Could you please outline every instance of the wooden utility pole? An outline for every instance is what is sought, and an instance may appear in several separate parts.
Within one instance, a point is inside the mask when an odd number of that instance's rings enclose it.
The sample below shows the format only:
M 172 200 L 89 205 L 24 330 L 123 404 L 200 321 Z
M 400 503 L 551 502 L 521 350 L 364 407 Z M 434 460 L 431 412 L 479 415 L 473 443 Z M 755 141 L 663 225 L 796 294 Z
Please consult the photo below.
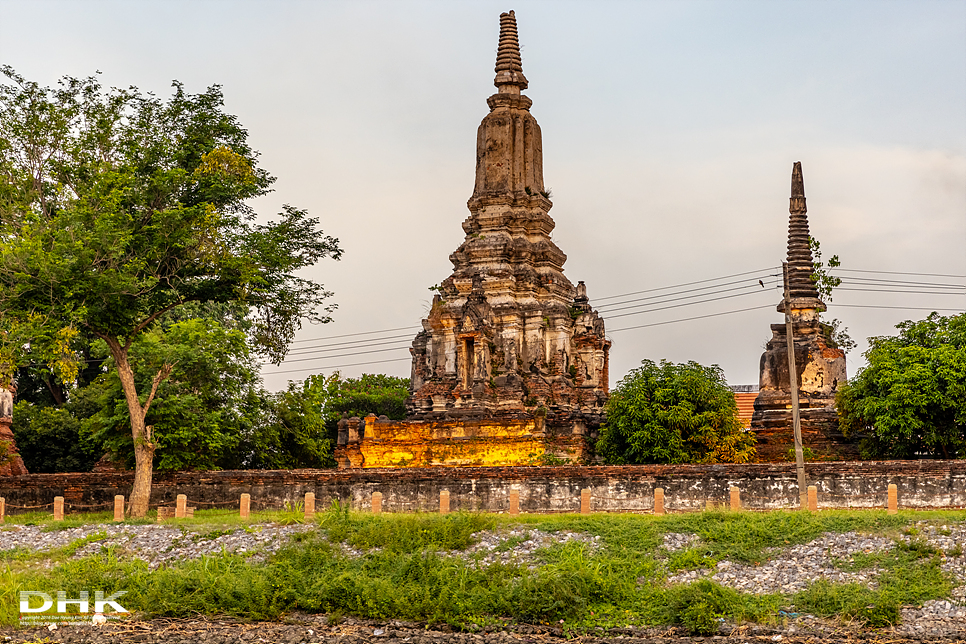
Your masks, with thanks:
M 789 379 L 795 447 L 796 466 L 801 510 L 807 509 L 807 484 L 805 474 L 800 418 L 797 370 L 794 341 L 793 326 L 791 315 L 791 305 L 789 291 L 789 283 L 788 264 L 783 261 L 784 306 L 786 330 Z

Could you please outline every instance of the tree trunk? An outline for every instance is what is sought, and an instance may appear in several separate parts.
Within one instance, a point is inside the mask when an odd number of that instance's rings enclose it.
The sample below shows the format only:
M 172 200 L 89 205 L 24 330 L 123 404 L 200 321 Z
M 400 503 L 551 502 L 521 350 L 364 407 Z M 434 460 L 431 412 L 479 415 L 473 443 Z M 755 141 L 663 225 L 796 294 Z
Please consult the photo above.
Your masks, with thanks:
M 116 340 L 106 339 L 115 361 L 119 378 L 129 411 L 136 459 L 134 484 L 130 497 L 130 515 L 138 519 L 147 515 L 151 491 L 153 471 L 153 459 L 155 448 L 149 428 L 145 424 L 146 411 L 140 402 L 136 388 L 133 372 L 128 361 L 128 353 L 126 347 L 122 347 Z

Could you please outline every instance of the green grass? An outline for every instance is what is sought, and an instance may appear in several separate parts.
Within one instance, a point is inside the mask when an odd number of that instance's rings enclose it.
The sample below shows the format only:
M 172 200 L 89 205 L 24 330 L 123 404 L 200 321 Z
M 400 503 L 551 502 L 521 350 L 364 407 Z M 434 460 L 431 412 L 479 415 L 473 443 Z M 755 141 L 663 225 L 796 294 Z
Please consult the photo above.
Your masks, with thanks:
M 356 548 L 369 550 L 374 548 L 385 549 L 395 553 L 411 553 L 427 550 L 462 550 L 472 545 L 471 534 L 496 527 L 496 515 L 460 513 L 444 515 L 425 514 L 379 515 L 367 515 L 348 512 L 345 508 L 335 506 L 318 517 L 318 523 L 327 533 L 329 540 L 336 542 L 345 542 Z
M 869 555 L 863 561 L 884 569 L 878 578 L 878 587 L 874 590 L 855 584 L 833 584 L 820 580 L 794 597 L 795 605 L 801 610 L 824 616 L 837 616 L 847 619 L 857 619 L 871 626 L 884 626 L 898 624 L 900 607 L 904 605 L 917 605 L 926 600 L 948 596 L 952 588 L 950 581 L 941 571 L 939 551 L 924 542 L 915 540 L 908 544 L 900 542 L 890 551 Z
M 666 532 L 697 533 L 701 538 L 701 554 L 706 557 L 754 564 L 766 560 L 768 548 L 779 548 L 806 543 L 819 537 L 826 532 L 840 533 L 852 531 L 877 533 L 896 531 L 910 522 L 910 518 L 918 515 L 911 513 L 888 515 L 883 511 L 863 510 L 859 511 L 829 511 L 816 514 L 792 511 L 780 511 L 765 513 L 714 511 L 668 516 L 662 524 Z
M 555 624 L 574 634 L 623 625 L 681 625 L 698 634 L 713 633 L 722 620 L 772 622 L 782 608 L 881 625 L 894 622 L 902 605 L 948 596 L 952 585 L 939 568 L 939 553 L 917 538 L 882 554 L 858 555 L 837 565 L 844 569 L 883 568 L 877 590 L 818 582 L 793 597 L 741 593 L 705 580 L 688 585 L 667 585 L 667 575 L 679 570 L 711 567 L 723 558 L 753 564 L 765 561 L 775 549 L 808 542 L 826 532 L 856 531 L 897 536 L 920 520 L 948 523 L 966 520 L 966 512 L 901 513 L 891 517 L 883 511 L 778 512 L 766 513 L 716 511 L 658 517 L 647 515 L 529 515 L 514 517 L 473 513 L 381 515 L 355 513 L 337 505 L 315 517 L 318 529 L 301 534 L 267 562 L 253 562 L 245 556 L 223 555 L 178 562 L 152 571 L 143 563 L 120 558 L 115 549 L 77 560 L 70 556 L 84 544 L 76 542 L 53 553 L 8 552 L 0 560 L 0 624 L 16 623 L 16 591 L 26 589 L 127 591 L 122 604 L 147 616 L 231 615 L 247 619 L 275 619 L 295 610 L 382 619 L 445 622 L 467 628 L 511 620 Z M 577 540 L 539 550 L 535 568 L 516 564 L 480 565 L 481 554 L 469 559 L 449 556 L 474 544 L 473 534 L 482 530 L 508 531 L 512 527 L 537 528 L 548 533 L 564 530 L 598 536 L 598 548 Z M 193 519 L 175 520 L 189 538 L 210 539 L 251 523 L 303 521 L 301 512 L 256 513 L 247 523 L 223 511 L 199 511 Z M 670 554 L 659 547 L 667 532 L 697 533 L 701 540 L 692 547 Z M 358 558 L 343 555 L 339 542 L 365 552 Z M 49 559 L 49 570 L 30 563 Z M 97 542 L 103 535 L 92 534 L 83 543 Z
M 165 524 L 193 526 L 240 526 L 256 523 L 277 523 L 285 525 L 304 522 L 304 512 L 300 509 L 272 510 L 251 513 L 249 519 L 242 519 L 237 509 L 225 509 L 196 509 L 193 517 L 164 520 Z M 45 531 L 53 531 L 95 524 L 113 523 L 113 512 L 100 512 L 67 514 L 63 521 L 55 521 L 51 512 L 28 512 L 23 514 L 5 515 L 5 524 L 0 524 L 0 531 L 18 526 L 40 526 Z M 128 518 L 115 524 L 137 525 L 155 523 L 157 519 L 156 511 L 151 510 L 146 518 Z

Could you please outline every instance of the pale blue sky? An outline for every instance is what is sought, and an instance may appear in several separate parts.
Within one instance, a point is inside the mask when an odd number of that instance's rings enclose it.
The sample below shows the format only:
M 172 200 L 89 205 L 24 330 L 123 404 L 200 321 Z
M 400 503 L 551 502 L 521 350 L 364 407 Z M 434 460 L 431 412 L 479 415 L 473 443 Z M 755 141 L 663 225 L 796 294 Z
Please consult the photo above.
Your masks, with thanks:
M 812 233 L 850 268 L 966 275 L 966 2 L 707 2 L 420 2 L 22 1 L 0 0 L 0 60 L 40 83 L 101 70 L 105 84 L 167 92 L 172 78 L 184 81 L 189 92 L 222 83 L 228 110 L 240 117 L 266 168 L 279 178 L 274 193 L 255 204 L 267 216 L 286 203 L 309 209 L 347 250 L 343 262 L 322 264 L 310 274 L 336 293 L 335 324 L 305 329 L 301 339 L 417 325 L 427 309 L 431 286 L 450 274 L 449 254 L 459 245 L 473 182 L 476 130 L 491 92 L 500 11 L 516 9 L 533 113 L 544 130 L 545 181 L 554 191 L 555 240 L 568 255 L 566 274 L 586 281 L 591 299 L 774 266 L 784 257 L 790 165 L 802 160 Z M 762 345 L 782 316 L 768 309 L 613 334 L 612 385 L 643 358 L 719 363 L 733 384 L 756 383 Z M 896 322 L 927 312 L 836 307 L 840 304 L 966 308 L 966 297 L 854 292 L 837 295 L 829 313 L 844 320 L 856 338 L 889 333 Z M 614 319 L 611 329 L 778 302 L 777 292 L 746 298 Z M 402 350 L 266 368 L 266 372 L 406 357 Z M 345 375 L 376 371 L 408 376 L 407 361 L 343 368 Z M 313 372 L 267 375 L 273 389 Z M 860 365 L 863 343 L 849 355 L 850 374 Z

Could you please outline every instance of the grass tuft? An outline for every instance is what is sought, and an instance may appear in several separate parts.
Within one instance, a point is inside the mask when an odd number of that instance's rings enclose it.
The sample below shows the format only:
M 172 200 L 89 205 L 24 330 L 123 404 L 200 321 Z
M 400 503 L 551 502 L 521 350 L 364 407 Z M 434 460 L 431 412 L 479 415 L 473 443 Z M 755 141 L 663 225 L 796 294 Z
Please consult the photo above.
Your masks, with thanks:
M 83 545 L 103 538 L 100 532 L 50 553 L 4 552 L 0 558 L 0 623 L 16 624 L 16 591 L 24 589 L 127 591 L 122 605 L 148 616 L 228 615 L 248 619 L 275 620 L 292 611 L 325 612 L 337 620 L 344 616 L 448 623 L 465 629 L 511 620 L 560 625 L 571 634 L 629 625 L 682 625 L 697 635 L 715 634 L 723 621 L 775 621 L 779 609 L 793 603 L 799 611 L 858 620 L 875 627 L 897 621 L 900 606 L 948 596 L 952 585 L 939 566 L 940 554 L 919 537 L 883 553 L 861 554 L 835 564 L 844 569 L 880 568 L 877 588 L 818 582 L 792 597 L 746 594 L 704 580 L 688 585 L 667 585 L 666 571 L 712 567 L 720 560 L 763 562 L 782 548 L 810 541 L 826 532 L 859 531 L 896 536 L 919 520 L 963 521 L 966 514 L 868 511 L 807 513 L 706 512 L 666 517 L 598 514 L 507 517 L 474 513 L 381 515 L 355 513 L 338 503 L 315 517 L 320 529 L 303 532 L 265 562 L 230 554 L 173 562 L 152 571 L 144 562 L 121 557 L 119 549 L 108 547 L 96 556 L 73 558 Z M 570 531 L 597 536 L 594 547 L 580 540 L 542 548 L 527 562 L 483 566 L 480 556 L 453 556 L 473 545 L 480 530 L 504 532 L 511 527 L 537 528 L 548 533 Z M 305 521 L 295 507 L 289 511 L 256 514 L 247 522 L 224 510 L 199 511 L 194 518 L 172 521 L 184 531 L 184 539 L 211 539 L 254 523 Z M 693 547 L 673 553 L 662 552 L 663 534 L 670 532 L 699 534 L 701 541 Z M 347 557 L 339 543 L 365 552 L 361 557 Z M 70 517 L 77 525 L 91 522 L 86 517 Z M 519 545 L 508 539 L 502 550 Z

